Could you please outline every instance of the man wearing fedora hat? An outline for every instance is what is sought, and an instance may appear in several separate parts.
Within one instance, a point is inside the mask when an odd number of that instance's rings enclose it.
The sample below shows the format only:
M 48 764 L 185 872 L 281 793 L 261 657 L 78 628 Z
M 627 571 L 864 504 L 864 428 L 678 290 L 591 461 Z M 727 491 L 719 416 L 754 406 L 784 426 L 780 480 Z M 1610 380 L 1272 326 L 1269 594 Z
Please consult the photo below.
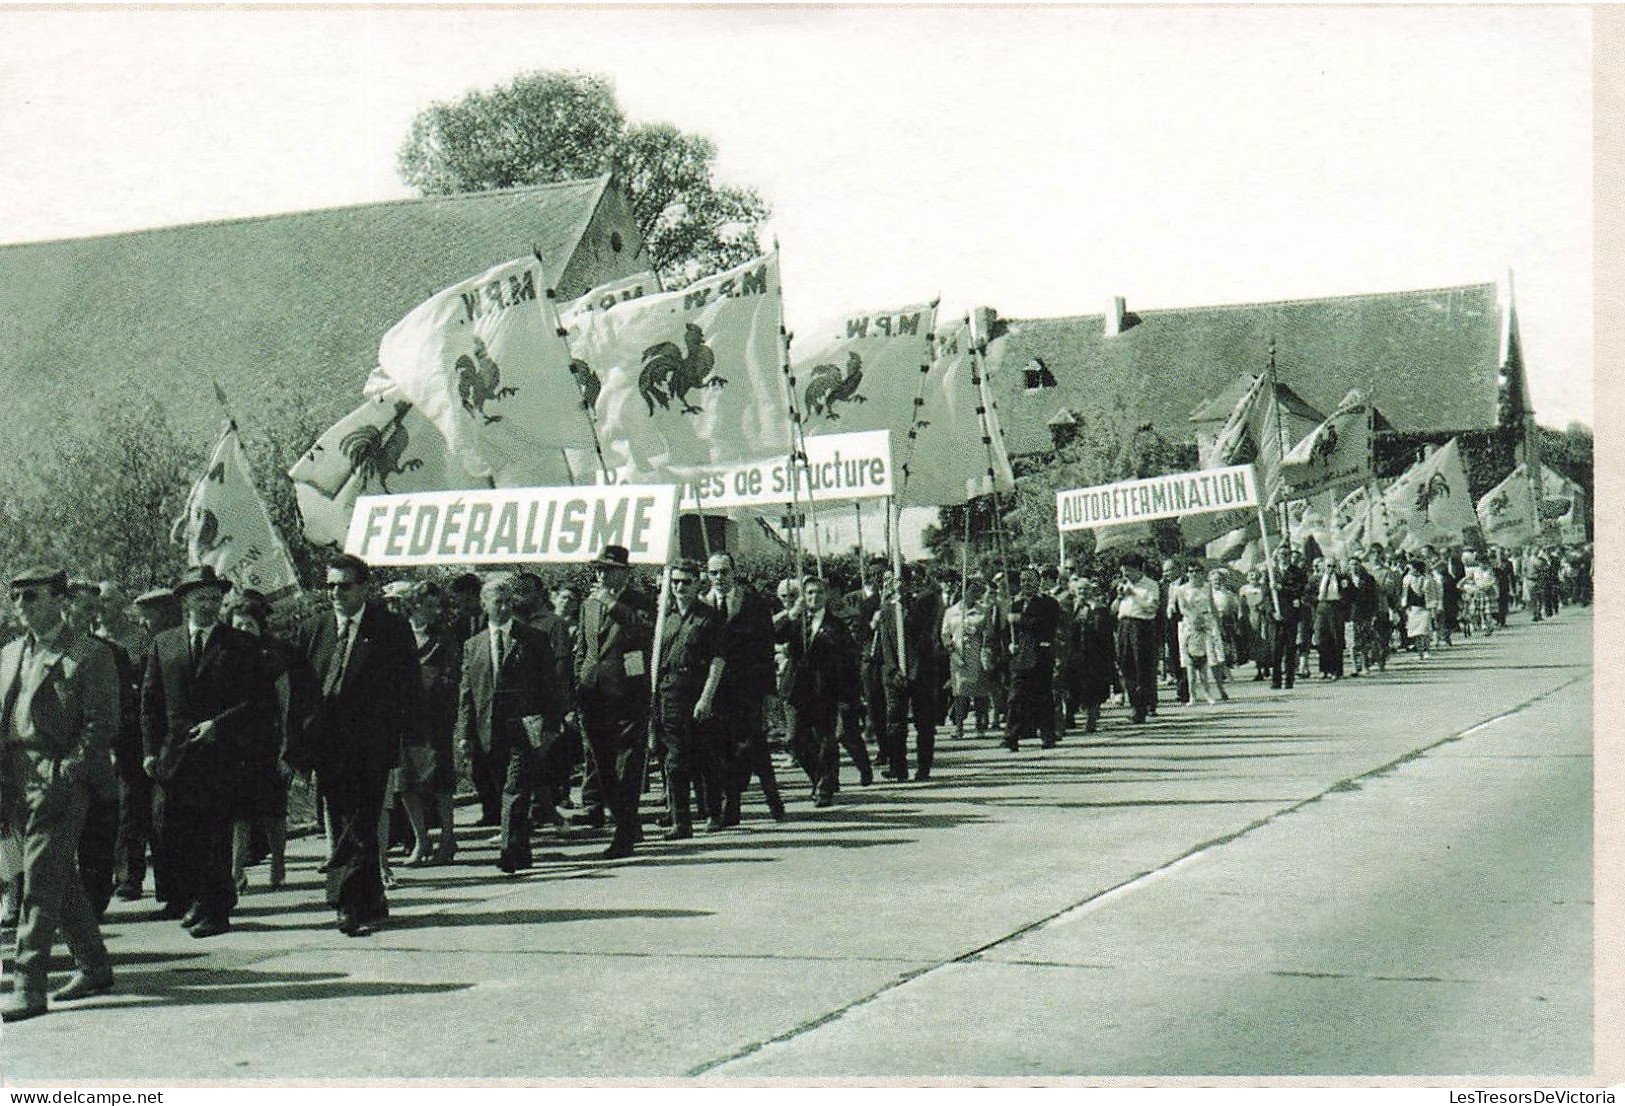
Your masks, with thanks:
M 221 602 L 232 585 L 207 564 L 188 568 L 173 590 L 184 611 L 183 624 L 157 634 L 149 651 L 143 683 L 141 713 L 145 770 L 158 783 L 155 805 L 155 848 L 167 871 L 166 901 L 160 915 L 180 918 L 195 939 L 226 933 L 236 893 L 231 871 L 232 798 L 239 793 L 236 777 L 248 751 L 264 740 L 256 731 L 274 717 L 269 676 L 262 666 L 257 643 L 248 634 L 220 621 Z
M 630 856 L 640 833 L 637 810 L 643 779 L 649 700 L 649 652 L 653 637 L 654 603 L 648 596 L 630 586 L 629 551 L 621 545 L 607 545 L 592 563 L 597 586 L 582 603 L 576 649 L 577 701 L 579 714 L 593 757 L 600 790 L 616 822 L 612 843 L 603 855 L 607 860 Z
M 19 574 L 10 581 L 10 599 L 25 631 L 0 652 L 0 832 L 21 843 L 22 895 L 12 996 L 0 1009 L 0 1020 L 18 1021 L 45 1013 L 50 952 L 59 926 L 78 973 L 51 998 L 61 1002 L 110 991 L 114 981 L 107 951 L 77 869 L 76 852 L 89 804 L 88 758 L 109 745 L 118 717 L 118 679 L 111 650 L 63 621 L 68 577 L 59 570 L 38 567 Z

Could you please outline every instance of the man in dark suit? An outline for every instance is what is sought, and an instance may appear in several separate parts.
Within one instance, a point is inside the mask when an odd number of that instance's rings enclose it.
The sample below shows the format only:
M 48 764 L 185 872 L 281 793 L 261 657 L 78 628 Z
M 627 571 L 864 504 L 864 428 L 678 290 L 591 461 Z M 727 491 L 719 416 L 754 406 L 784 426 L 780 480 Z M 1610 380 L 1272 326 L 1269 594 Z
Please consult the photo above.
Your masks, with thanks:
M 504 873 L 513 874 L 531 866 L 530 819 L 531 796 L 545 739 L 556 734 L 559 704 L 552 646 L 547 635 L 515 616 L 521 589 L 513 573 L 494 573 L 484 581 L 480 597 L 488 626 L 464 644 L 456 736 L 471 758 L 477 746 L 503 782 L 500 814 L 501 842 L 497 865 Z
M 1304 596 L 1309 586 L 1308 577 L 1303 567 L 1286 547 L 1280 547 L 1275 554 L 1274 591 L 1273 601 L 1265 605 L 1267 614 L 1277 619 L 1271 663 L 1271 688 L 1276 689 L 1284 688 L 1292 690 L 1298 671 L 1298 646 L 1301 623 L 1305 617 Z
M 836 789 L 838 728 L 855 715 L 857 646 L 843 623 L 826 609 L 827 593 L 823 579 L 811 575 L 803 580 L 799 599 L 786 611 L 777 635 L 787 646 L 787 663 L 779 684 L 788 709 L 791 751 L 811 779 L 815 807 L 831 807 Z
M 871 641 L 871 667 L 878 670 L 880 679 L 878 693 L 882 701 L 882 774 L 900 782 L 909 780 L 907 740 L 911 714 L 915 731 L 918 779 L 929 779 L 933 764 L 938 705 L 937 693 L 941 678 L 941 624 L 943 609 L 940 589 L 915 568 L 905 568 L 901 593 L 894 577 L 887 577 Z M 902 604 L 906 650 L 898 647 L 898 604 Z
M 367 598 L 368 566 L 358 558 L 342 554 L 329 564 L 326 582 L 332 609 L 314 616 L 300 628 L 295 643 L 299 677 L 309 683 L 308 696 L 295 696 L 295 701 L 313 703 L 313 709 L 291 736 L 286 761 L 299 772 L 314 770 L 333 830 L 334 848 L 327 875 L 327 901 L 338 910 L 338 928 L 349 936 L 369 935 L 387 916 L 377 833 L 390 769 L 399 761 L 403 733 L 419 723 L 421 690 L 415 639 L 407 621 Z
M 768 809 L 775 820 L 783 820 L 784 812 L 764 726 L 764 701 L 775 689 L 773 612 L 765 599 L 739 582 L 732 556 L 724 551 L 710 556 L 706 570 L 711 584 L 706 600 L 722 619 L 721 640 L 725 665 L 717 698 L 728 707 L 714 719 L 724 780 L 723 825 L 739 825 L 742 796 L 753 775 L 759 777 Z
M 10 581 L 10 599 L 25 631 L 0 652 L 0 831 L 20 837 L 23 886 L 12 995 L 0 1008 L 0 1021 L 19 1021 L 45 1013 L 50 953 L 59 926 L 78 973 L 51 998 L 59 1003 L 110 991 L 114 982 L 108 954 L 76 866 L 76 852 L 89 803 L 86 760 L 99 750 L 104 757 L 118 722 L 119 698 L 118 679 L 112 651 L 62 620 L 68 577 L 62 572 L 42 567 L 21 573 Z
M 614 837 L 602 857 L 612 859 L 630 856 L 641 832 L 638 822 L 638 804 L 643 781 L 649 702 L 649 656 L 655 621 L 654 601 L 630 585 L 629 551 L 624 547 L 609 544 L 592 564 L 597 581 L 595 589 L 582 603 L 576 649 L 577 708 L 593 758 L 601 795 L 615 818 Z
M 158 783 L 155 810 L 155 842 L 167 868 L 170 898 L 161 914 L 180 918 L 194 937 L 205 938 L 227 932 L 236 894 L 231 872 L 232 799 L 238 794 L 237 775 L 248 751 L 264 739 L 254 732 L 274 717 L 268 674 L 263 669 L 257 644 L 250 636 L 219 621 L 221 602 L 231 583 L 217 576 L 212 565 L 189 568 L 173 590 L 184 611 L 183 624 L 156 635 L 148 654 L 142 688 L 141 718 L 145 771 Z
M 882 604 L 882 590 L 891 573 L 886 559 L 878 555 L 871 557 L 860 566 L 860 587 L 844 596 L 832 612 L 841 619 L 853 638 L 861 667 L 861 707 L 863 715 L 864 739 L 876 745 L 877 760 L 884 760 L 881 751 L 885 742 L 885 695 L 880 663 L 871 643 L 877 616 Z
M 1041 587 L 1041 576 L 1037 566 L 1030 566 L 1021 572 L 1019 593 L 1011 600 L 1009 616 L 1015 639 L 1011 654 L 1012 682 L 1010 696 L 1009 724 L 1004 744 L 1009 751 L 1018 751 L 1021 738 L 1039 737 L 1043 747 L 1050 748 L 1056 744 L 1056 715 L 1054 703 L 1054 640 L 1060 628 L 1062 612 L 1058 601 Z

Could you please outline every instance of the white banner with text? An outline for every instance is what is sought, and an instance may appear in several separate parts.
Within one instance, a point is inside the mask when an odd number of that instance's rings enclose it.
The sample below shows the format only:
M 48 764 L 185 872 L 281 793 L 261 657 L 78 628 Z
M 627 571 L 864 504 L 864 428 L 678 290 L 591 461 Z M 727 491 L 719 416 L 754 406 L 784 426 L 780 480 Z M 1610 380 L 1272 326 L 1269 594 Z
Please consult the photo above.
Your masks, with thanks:
M 585 561 L 596 557 L 607 544 L 627 547 L 632 563 L 662 565 L 672 552 L 677 490 L 673 484 L 593 487 L 530 487 L 362 496 L 351 517 L 344 550 L 374 565 L 415 565 Z
M 1256 475 L 1252 465 L 1238 465 L 1125 481 L 1056 493 L 1058 529 L 1063 532 L 1256 506 L 1259 502 Z

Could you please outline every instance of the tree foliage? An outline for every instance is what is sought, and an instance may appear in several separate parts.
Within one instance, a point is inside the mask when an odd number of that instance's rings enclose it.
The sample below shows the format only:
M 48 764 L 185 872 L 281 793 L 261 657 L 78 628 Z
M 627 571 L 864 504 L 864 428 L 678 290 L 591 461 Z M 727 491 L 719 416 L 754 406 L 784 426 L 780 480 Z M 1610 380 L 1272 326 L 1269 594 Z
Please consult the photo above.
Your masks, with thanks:
M 627 193 L 656 270 L 668 287 L 679 287 L 760 253 L 755 229 L 768 217 L 768 205 L 753 190 L 719 185 L 712 175 L 717 150 L 711 140 L 664 123 L 627 124 L 608 78 L 567 71 L 523 72 L 507 85 L 470 92 L 457 101 L 434 103 L 417 115 L 397 157 L 401 179 L 427 196 L 487 190 L 589 177 L 612 170 Z

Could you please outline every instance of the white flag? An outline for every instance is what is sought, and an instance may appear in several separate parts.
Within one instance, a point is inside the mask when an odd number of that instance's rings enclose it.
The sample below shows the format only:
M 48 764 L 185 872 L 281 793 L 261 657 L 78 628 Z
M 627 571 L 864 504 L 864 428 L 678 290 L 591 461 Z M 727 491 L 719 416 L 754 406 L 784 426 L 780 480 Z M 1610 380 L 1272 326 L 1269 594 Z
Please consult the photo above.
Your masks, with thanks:
M 592 434 L 555 309 L 546 292 L 541 263 L 533 257 L 509 262 L 435 294 L 390 329 L 379 346 L 379 364 L 365 390 L 369 397 L 384 393 L 390 383 L 439 429 L 454 456 L 474 476 L 498 477 L 505 466 L 566 447 L 591 447 Z
M 1351 391 L 1332 414 L 1309 435 L 1293 447 L 1280 462 L 1280 473 L 1289 498 L 1305 498 L 1323 491 L 1336 491 L 1370 480 L 1373 474 L 1373 409 L 1360 391 Z
M 189 494 L 182 526 L 190 565 L 208 564 L 239 587 L 254 589 L 272 598 L 298 587 L 297 575 L 286 547 L 255 487 L 235 424 L 228 424 L 212 453 L 204 476 L 194 484 Z
M 1414 465 L 1396 480 L 1383 495 L 1380 508 L 1391 545 L 1408 551 L 1427 544 L 1455 548 L 1465 544 L 1478 523 L 1456 441 L 1452 440 L 1419 464 Z
M 1503 547 L 1518 548 L 1538 539 L 1539 531 L 1534 503 L 1534 490 L 1525 464 L 1519 463 L 1509 476 L 1480 498 L 1477 505 L 1477 514 L 1487 542 Z
M 790 450 L 790 424 L 782 364 L 781 293 L 778 258 L 775 252 L 677 291 L 623 300 L 612 309 L 574 312 L 570 350 L 577 377 L 596 390 L 595 421 L 606 464 L 616 482 L 682 482 L 715 465 L 761 459 Z
M 969 321 L 961 320 L 936 336 L 934 355 L 914 430 L 917 438 L 899 437 L 895 460 L 905 482 L 898 492 L 899 502 L 906 506 L 952 505 L 983 495 L 1014 490 L 1014 480 L 996 409 L 972 347 Z
M 364 494 L 470 489 L 489 486 L 486 480 L 473 476 L 451 457 L 440 431 L 394 387 L 389 385 L 327 430 L 289 471 L 307 539 L 318 546 L 342 546 L 357 498 Z

